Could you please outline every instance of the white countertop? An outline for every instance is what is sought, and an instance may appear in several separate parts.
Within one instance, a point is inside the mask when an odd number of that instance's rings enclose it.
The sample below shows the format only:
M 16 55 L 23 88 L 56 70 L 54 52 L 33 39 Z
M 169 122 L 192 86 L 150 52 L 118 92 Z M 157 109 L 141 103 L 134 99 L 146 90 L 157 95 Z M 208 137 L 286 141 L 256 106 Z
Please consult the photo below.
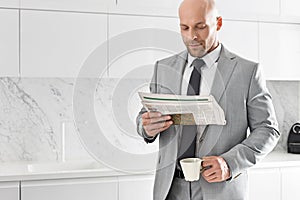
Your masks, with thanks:
M 50 163 L 32 163 L 12 164 L 8 164 L 0 165 L 0 182 L 7 181 L 17 181 L 40 180 L 58 179 L 73 178 L 79 178 L 102 177 L 113 177 L 118 176 L 139 175 L 136 173 L 129 173 L 115 170 L 107 167 L 95 161 L 71 161 L 73 162 Z M 142 174 L 154 174 L 154 172 L 146 172 Z
M 263 159 L 263 160 L 253 167 L 254 169 L 263 168 L 269 168 L 288 167 L 300 167 L 300 154 L 294 154 L 283 152 L 275 151 L 273 152 L 272 152 Z
M 104 166 L 94 161 L 89 161 L 79 162 L 72 161 L 74 162 L 54 163 L 35 163 L 27 164 L 29 163 L 19 164 L 4 164 L 0 165 L 0 181 L 17 181 L 40 180 L 54 179 L 77 178 L 102 177 L 123 176 L 134 175 L 138 174 L 131 174 L 124 172 L 117 171 Z M 272 152 L 261 162 L 256 165 L 251 169 L 271 168 L 288 167 L 300 167 L 300 154 L 290 154 L 283 152 Z M 154 172 L 146 172 L 143 174 L 154 174 Z

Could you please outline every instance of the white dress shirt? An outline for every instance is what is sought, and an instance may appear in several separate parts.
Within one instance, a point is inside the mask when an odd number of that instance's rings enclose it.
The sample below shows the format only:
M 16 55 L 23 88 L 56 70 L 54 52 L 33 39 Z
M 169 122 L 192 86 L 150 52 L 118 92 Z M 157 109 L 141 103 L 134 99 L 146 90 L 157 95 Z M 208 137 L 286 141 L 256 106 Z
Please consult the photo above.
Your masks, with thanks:
M 201 58 L 205 63 L 205 65 L 201 68 L 201 72 L 200 95 L 202 96 L 206 96 L 210 94 L 210 93 L 215 75 L 216 70 L 217 68 L 218 60 L 220 53 L 221 49 L 221 45 L 219 43 L 218 47 L 211 52 L 207 54 Z M 192 72 L 194 68 L 194 66 L 192 66 L 192 63 L 196 58 L 188 54 L 188 61 L 185 67 L 182 83 L 181 92 L 182 96 L 187 94 L 188 85 L 190 78 Z

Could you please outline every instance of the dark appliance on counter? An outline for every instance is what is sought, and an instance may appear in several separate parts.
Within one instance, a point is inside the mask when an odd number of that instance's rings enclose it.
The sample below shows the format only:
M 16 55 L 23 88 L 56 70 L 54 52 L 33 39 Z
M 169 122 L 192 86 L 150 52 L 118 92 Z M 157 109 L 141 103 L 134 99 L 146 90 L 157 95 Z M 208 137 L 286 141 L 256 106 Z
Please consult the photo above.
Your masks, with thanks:
M 295 123 L 291 128 L 288 137 L 288 142 L 287 140 L 288 149 L 288 153 L 291 153 L 300 154 L 300 123 Z

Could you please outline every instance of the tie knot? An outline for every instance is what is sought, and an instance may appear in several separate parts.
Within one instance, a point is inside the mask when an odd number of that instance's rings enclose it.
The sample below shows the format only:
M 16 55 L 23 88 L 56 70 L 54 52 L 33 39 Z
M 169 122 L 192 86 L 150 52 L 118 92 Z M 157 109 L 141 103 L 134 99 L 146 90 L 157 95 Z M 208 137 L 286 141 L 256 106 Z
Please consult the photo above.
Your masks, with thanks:
M 204 59 L 198 58 L 196 58 L 192 63 L 193 66 L 200 72 L 201 67 L 206 63 L 202 60 Z

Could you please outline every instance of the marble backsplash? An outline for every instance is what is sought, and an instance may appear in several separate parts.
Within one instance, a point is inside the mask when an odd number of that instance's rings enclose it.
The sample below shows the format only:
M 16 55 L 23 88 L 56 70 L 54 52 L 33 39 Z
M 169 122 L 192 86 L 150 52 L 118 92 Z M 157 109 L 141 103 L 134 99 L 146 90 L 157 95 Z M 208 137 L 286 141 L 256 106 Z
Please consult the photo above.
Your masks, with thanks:
M 46 162 L 82 159 L 91 159 L 90 155 L 81 146 L 74 123 L 73 106 L 73 93 L 76 80 L 71 78 L 12 78 L 4 77 L 0 79 L 0 107 L 1 111 L 0 120 L 0 162 Z M 116 147 L 126 151 L 139 153 L 153 151 L 157 150 L 157 144 L 150 145 L 150 147 L 143 142 L 143 140 L 135 135 L 135 118 L 138 111 L 141 106 L 137 95 L 133 92 L 122 101 L 119 96 L 114 96 L 116 87 L 119 83 L 119 79 L 106 79 L 99 81 L 95 98 L 95 114 L 100 125 L 102 123 L 108 134 L 107 137 Z M 280 141 L 275 150 L 286 151 L 286 145 L 288 132 L 293 123 L 300 121 L 300 82 L 296 81 L 268 81 L 267 84 L 272 95 L 280 130 L 282 134 Z M 139 87 L 134 88 L 135 91 L 142 88 L 146 90 L 147 80 L 128 80 L 125 84 L 131 85 L 134 81 Z M 128 115 L 123 119 L 116 109 L 110 109 L 112 106 L 120 108 L 125 106 Z M 118 129 L 125 129 L 132 134 L 126 134 Z M 82 95 L 86 95 L 84 88 L 80 88 Z M 86 79 L 87 85 L 90 80 Z M 114 98 L 119 100 L 112 101 Z M 115 128 L 116 123 L 119 126 Z
M 272 96 L 276 114 L 277 120 L 279 125 L 279 129 L 281 133 L 281 137 L 278 144 L 274 150 L 287 151 L 287 140 L 290 129 L 293 124 L 300 121 L 300 81 L 267 81 L 267 86 Z

